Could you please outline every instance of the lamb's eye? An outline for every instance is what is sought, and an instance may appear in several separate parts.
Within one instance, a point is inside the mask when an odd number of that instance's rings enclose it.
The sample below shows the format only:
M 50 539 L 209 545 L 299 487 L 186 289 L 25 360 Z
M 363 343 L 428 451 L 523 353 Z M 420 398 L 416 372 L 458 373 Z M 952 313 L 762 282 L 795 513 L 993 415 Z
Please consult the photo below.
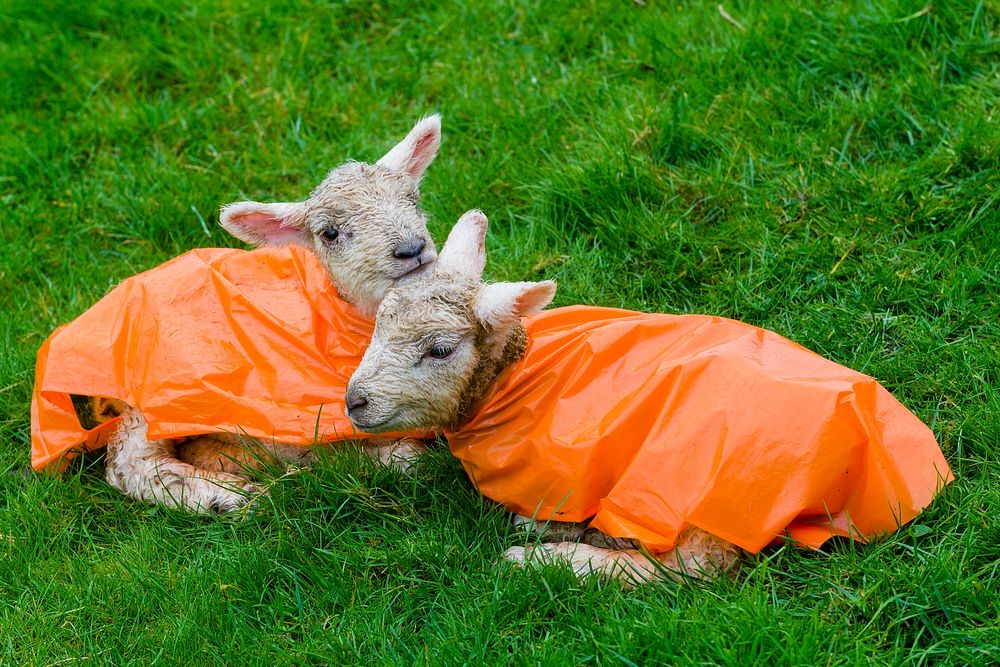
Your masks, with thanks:
M 337 240 L 340 234 L 339 230 L 332 226 L 328 226 L 319 234 L 325 243 L 332 243 Z
M 442 360 L 448 358 L 453 353 L 454 348 L 438 345 L 431 348 L 428 352 L 428 356 L 434 359 Z

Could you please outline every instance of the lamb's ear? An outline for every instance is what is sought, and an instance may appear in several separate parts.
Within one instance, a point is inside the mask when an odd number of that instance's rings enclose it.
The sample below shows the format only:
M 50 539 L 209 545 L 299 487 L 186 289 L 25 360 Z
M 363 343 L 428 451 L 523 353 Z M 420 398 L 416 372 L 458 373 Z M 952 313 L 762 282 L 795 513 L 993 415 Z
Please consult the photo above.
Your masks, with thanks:
M 489 327 L 497 327 L 515 318 L 538 312 L 547 306 L 555 296 L 557 286 L 554 281 L 497 283 L 482 285 L 474 303 L 474 308 L 479 321 Z
M 250 244 L 257 246 L 277 246 L 295 243 L 307 244 L 311 239 L 305 224 L 306 208 L 304 203 L 262 203 L 250 201 L 242 201 L 225 206 L 220 213 L 220 224 L 234 236 Z
M 439 148 L 441 139 L 440 115 L 435 114 L 419 121 L 404 139 L 379 160 L 376 164 L 408 173 L 419 183 L 426 169 L 434 159 Z
M 485 238 L 488 227 L 488 220 L 480 210 L 472 210 L 465 213 L 453 227 L 437 259 L 435 271 L 442 273 L 452 273 L 468 276 L 478 281 L 482 276 L 485 265 Z

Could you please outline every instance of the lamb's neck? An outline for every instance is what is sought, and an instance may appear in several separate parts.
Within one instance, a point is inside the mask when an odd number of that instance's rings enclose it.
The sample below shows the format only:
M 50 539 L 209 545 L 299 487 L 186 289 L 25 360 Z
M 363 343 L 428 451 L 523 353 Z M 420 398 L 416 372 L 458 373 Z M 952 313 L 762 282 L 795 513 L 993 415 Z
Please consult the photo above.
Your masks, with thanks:
M 504 370 L 524 356 L 528 341 L 527 334 L 520 322 L 516 322 L 502 345 L 500 355 L 483 355 L 473 372 L 472 376 L 459 405 L 456 420 L 456 424 L 464 421 L 468 418 L 471 407 L 482 398 L 493 382 Z
M 363 315 L 369 318 L 374 319 L 376 313 L 384 293 L 376 294 L 372 294 L 370 290 L 356 289 L 354 285 L 340 281 L 327 270 L 327 275 L 339 298 L 356 309 Z

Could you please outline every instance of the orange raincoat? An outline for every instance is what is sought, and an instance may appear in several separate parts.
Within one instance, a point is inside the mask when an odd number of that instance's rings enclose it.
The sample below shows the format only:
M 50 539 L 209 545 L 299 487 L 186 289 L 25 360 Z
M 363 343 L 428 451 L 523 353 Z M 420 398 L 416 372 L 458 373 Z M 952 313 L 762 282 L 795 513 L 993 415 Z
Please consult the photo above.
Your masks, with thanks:
M 466 423 L 445 435 L 482 493 L 515 511 L 545 519 L 577 521 L 593 517 L 593 526 L 613 536 L 638 538 L 654 551 L 670 549 L 680 529 L 690 523 L 753 551 L 787 531 L 796 541 L 815 546 L 834 534 L 867 537 L 909 521 L 952 476 L 929 429 L 870 378 L 826 360 L 771 332 L 723 318 L 642 314 L 605 308 L 569 307 L 544 312 L 525 320 L 530 342 L 525 356 L 503 373 Z M 124 282 L 77 319 L 54 332 L 39 351 L 32 407 L 32 465 L 37 469 L 59 466 L 77 451 L 102 446 L 114 421 L 88 431 L 79 424 L 69 394 L 118 398 L 138 408 L 146 417 L 150 439 L 173 438 L 225 431 L 297 444 L 358 435 L 344 413 L 343 394 L 373 331 L 373 323 L 339 298 L 322 267 L 308 250 L 289 248 L 247 251 L 220 249 L 195 250 Z
M 61 465 L 78 451 L 102 447 L 116 422 L 109 422 L 89 431 L 80 425 L 69 394 L 120 399 L 139 409 L 147 420 L 150 439 L 173 438 L 225 431 L 292 444 L 312 444 L 315 438 L 355 437 L 355 430 L 344 414 L 343 400 L 346 386 L 372 336 L 373 321 L 342 300 L 313 253 L 291 245 L 285 248 L 246 251 L 231 249 L 196 249 L 149 271 L 127 279 L 76 320 L 56 330 L 39 350 L 32 406 L 32 465 L 36 470 Z
M 636 538 L 654 552 L 671 549 L 681 529 L 691 524 L 754 553 L 783 534 L 814 548 L 835 534 L 863 539 L 892 530 L 913 518 L 953 476 L 930 430 L 873 379 L 839 365 L 769 331 L 724 318 L 695 315 L 652 315 L 605 308 L 571 307 L 548 310 L 525 320 L 530 344 L 523 358 L 506 370 L 472 412 L 472 418 L 446 434 L 451 448 L 483 494 L 520 514 L 561 521 L 592 520 L 592 526 L 613 537 Z

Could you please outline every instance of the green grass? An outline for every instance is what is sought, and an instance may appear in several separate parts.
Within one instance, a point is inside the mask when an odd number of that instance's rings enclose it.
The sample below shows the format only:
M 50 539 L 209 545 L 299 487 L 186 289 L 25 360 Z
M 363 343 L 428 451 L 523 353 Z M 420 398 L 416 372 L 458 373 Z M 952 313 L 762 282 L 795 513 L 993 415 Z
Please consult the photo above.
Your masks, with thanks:
M 747 34 L 721 19 L 714 3 L 551 2 L 503 3 L 281 3 L 148 1 L 71 3 L 1 0 L 0 5 L 0 372 L 0 467 L 14 472 L 28 464 L 29 400 L 36 349 L 55 326 L 78 315 L 119 280 L 196 246 L 236 245 L 214 223 L 219 205 L 242 198 L 302 198 L 330 167 L 347 158 L 374 160 L 426 112 L 444 113 L 444 144 L 422 187 L 438 240 L 467 208 L 481 207 L 491 216 L 490 279 L 557 278 L 558 304 L 589 303 L 659 311 L 716 313 L 768 327 L 844 364 L 874 376 L 934 429 L 958 478 L 916 522 L 876 545 L 833 544 L 818 554 L 784 547 L 753 558 L 735 578 L 704 586 L 651 586 L 632 592 L 594 582 L 578 583 L 563 569 L 532 573 L 497 566 L 502 551 L 519 540 L 502 512 L 477 498 L 455 461 L 439 449 L 412 480 L 378 469 L 349 453 L 273 483 L 271 499 L 249 521 L 194 517 L 129 502 L 105 486 L 99 459 L 57 480 L 0 475 L 0 662 L 7 664 L 320 664 L 334 662 L 450 664 L 700 663 L 769 664 L 937 663 L 980 664 L 1000 661 L 1000 79 L 1000 3 L 901 2 L 725 3 Z

